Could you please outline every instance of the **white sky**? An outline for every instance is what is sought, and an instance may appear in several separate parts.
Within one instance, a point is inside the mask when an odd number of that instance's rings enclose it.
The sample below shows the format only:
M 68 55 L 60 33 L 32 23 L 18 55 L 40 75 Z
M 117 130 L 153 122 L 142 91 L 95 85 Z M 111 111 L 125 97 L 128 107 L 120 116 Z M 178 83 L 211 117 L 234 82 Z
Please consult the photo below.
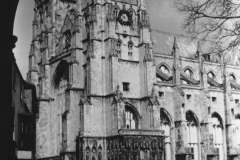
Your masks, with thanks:
M 28 71 L 28 57 L 30 49 L 30 46 L 32 38 L 32 23 L 34 15 L 34 0 L 20 0 L 19 3 L 15 19 L 14 31 L 14 35 L 18 36 L 18 40 L 16 44 L 16 48 L 13 51 L 19 68 L 22 74 L 23 78 L 26 78 L 26 74 Z M 183 33 L 180 28 L 181 23 L 182 19 L 173 7 L 172 8 L 173 4 L 172 4 L 174 0 L 146 0 L 147 6 L 147 12 L 149 13 L 151 26 L 152 29 L 176 33 Z

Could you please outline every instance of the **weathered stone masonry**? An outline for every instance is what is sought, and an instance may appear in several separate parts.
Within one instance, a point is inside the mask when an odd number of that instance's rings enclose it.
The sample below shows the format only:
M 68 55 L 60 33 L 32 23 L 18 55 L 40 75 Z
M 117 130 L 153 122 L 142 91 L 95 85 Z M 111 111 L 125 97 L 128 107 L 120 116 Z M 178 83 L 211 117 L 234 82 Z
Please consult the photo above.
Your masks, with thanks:
M 201 42 L 194 40 L 190 42 L 189 38 L 157 31 L 150 31 L 149 18 L 146 11 L 145 0 L 35 0 L 35 14 L 33 24 L 33 39 L 29 59 L 29 65 L 28 80 L 37 86 L 39 101 L 39 118 L 37 122 L 36 159 L 79 159 L 84 160 L 119 159 L 173 159 L 203 159 L 239 159 L 240 150 L 239 97 L 239 67 L 233 63 L 223 64 L 224 59 L 215 55 L 202 55 L 205 47 Z

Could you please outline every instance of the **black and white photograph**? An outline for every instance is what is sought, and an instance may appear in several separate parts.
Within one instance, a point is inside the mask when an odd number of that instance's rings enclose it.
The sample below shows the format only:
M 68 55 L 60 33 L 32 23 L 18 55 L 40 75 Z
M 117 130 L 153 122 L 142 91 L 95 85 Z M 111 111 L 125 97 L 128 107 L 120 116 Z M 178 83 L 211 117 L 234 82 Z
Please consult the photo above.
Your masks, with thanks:
M 240 0 L 0 0 L 0 137 L 0 160 L 240 160 Z

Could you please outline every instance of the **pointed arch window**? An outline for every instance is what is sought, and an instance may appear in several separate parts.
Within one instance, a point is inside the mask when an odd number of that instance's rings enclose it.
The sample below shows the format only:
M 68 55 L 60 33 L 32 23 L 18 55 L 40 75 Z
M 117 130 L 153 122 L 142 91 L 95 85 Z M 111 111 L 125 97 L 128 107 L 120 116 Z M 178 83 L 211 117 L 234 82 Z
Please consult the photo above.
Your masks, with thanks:
M 216 76 L 211 70 L 210 73 L 209 71 L 207 75 L 208 77 L 208 87 L 212 87 L 210 86 L 214 87 L 219 85 L 216 80 Z
M 207 74 L 208 76 L 208 77 L 214 80 L 216 80 L 216 78 L 215 74 L 211 71 Z
M 164 65 L 160 65 L 157 69 L 156 75 L 157 79 L 158 82 L 167 81 L 169 80 L 171 75 L 170 72 L 169 68 L 165 65 L 163 64 Z
M 170 138 L 171 134 L 170 133 L 170 125 L 171 123 L 169 118 L 165 111 L 162 108 L 160 111 L 160 130 L 163 130 L 164 131 L 164 135 L 168 137 L 165 138 L 165 150 L 166 160 L 171 160 L 171 146 L 170 142 L 171 144 Z
M 192 70 L 190 69 L 186 69 L 184 72 L 190 77 L 194 78 L 194 74 Z
M 116 7 L 114 7 L 113 12 L 113 13 L 115 20 L 118 16 L 118 8 Z
M 126 129 L 138 129 L 138 121 L 136 113 L 135 113 L 131 107 L 127 106 L 125 106 L 125 123 Z
M 71 39 L 72 37 L 71 32 L 72 31 L 68 30 L 64 32 L 64 39 L 63 44 L 64 48 L 62 48 L 68 50 L 71 46 Z
M 121 57 L 121 48 L 122 42 L 119 40 L 117 40 L 116 45 L 116 54 L 119 56 L 117 57 Z
M 236 77 L 232 74 L 230 76 L 230 80 L 236 81 Z
M 66 61 L 62 61 L 62 63 L 61 61 L 56 70 L 56 71 L 54 79 L 54 85 L 55 89 L 66 88 L 68 86 L 69 82 L 69 66 L 67 62 Z
M 193 160 L 197 160 L 198 158 L 198 132 L 197 127 L 198 129 L 198 124 L 196 118 L 192 112 L 191 111 L 187 111 L 189 112 L 186 112 L 186 116 L 187 124 L 186 128 L 187 134 L 187 140 L 188 146 L 192 154 L 192 158 Z
M 133 48 L 133 42 L 130 41 L 128 44 L 128 54 L 129 60 L 133 60 L 133 50 L 132 52 Z
M 217 148 L 219 152 L 219 160 L 223 160 L 223 132 L 222 134 L 223 130 L 222 120 L 221 118 L 217 113 L 213 113 L 212 116 L 212 124 L 213 122 L 212 129 L 212 133 L 211 133 L 213 136 L 213 142 L 214 148 Z
M 164 66 L 166 65 L 161 65 L 159 68 L 161 72 L 163 72 L 165 75 L 170 76 L 170 72 L 168 68 L 169 67 Z

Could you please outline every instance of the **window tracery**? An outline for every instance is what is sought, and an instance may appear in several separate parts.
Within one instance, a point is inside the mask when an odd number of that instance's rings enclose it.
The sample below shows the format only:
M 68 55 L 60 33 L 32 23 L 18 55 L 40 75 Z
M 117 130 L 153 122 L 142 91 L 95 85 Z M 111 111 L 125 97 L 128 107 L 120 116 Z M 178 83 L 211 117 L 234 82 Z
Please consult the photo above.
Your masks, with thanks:
M 119 40 L 117 40 L 116 45 L 116 54 L 119 56 L 117 57 L 121 57 L 121 48 L 122 42 Z
M 194 78 L 194 74 L 192 70 L 188 69 L 187 68 L 184 72 L 190 77 Z
M 213 123 L 212 127 L 213 143 L 214 148 L 217 148 L 219 151 L 219 159 L 222 160 L 223 160 L 223 132 L 222 134 L 223 128 L 222 121 L 219 115 L 215 113 L 212 116 L 212 123 Z
M 216 81 L 216 76 L 211 70 L 210 73 L 209 71 L 207 75 L 208 77 L 209 78 L 213 80 Z M 208 87 L 213 86 L 215 85 L 213 85 L 208 83 Z
M 164 65 L 161 65 L 159 68 L 165 75 L 170 76 L 170 72 L 168 68 Z
M 197 130 L 198 124 L 196 119 L 191 111 L 189 111 L 186 113 L 187 127 L 186 125 L 187 135 L 187 139 L 188 147 L 189 147 L 191 152 L 193 155 L 192 154 L 192 159 L 197 160 L 198 158 L 198 132 Z
M 66 61 L 62 61 L 62 63 L 61 61 L 58 67 L 57 67 L 54 80 L 54 84 L 56 89 L 65 88 L 68 86 L 69 82 L 69 67 L 67 62 Z
M 114 19 L 117 19 L 118 15 L 118 8 L 114 7 L 113 11 Z
M 130 108 L 126 106 L 125 111 L 125 121 L 126 129 L 138 129 L 138 123 L 136 115 L 134 113 Z
M 211 71 L 207 74 L 208 76 L 208 77 L 214 80 L 216 80 L 216 78 L 215 74 Z
M 166 113 L 165 114 L 164 110 L 160 110 L 160 130 L 163 130 L 164 131 L 164 135 L 168 137 L 165 138 L 165 150 L 166 160 L 170 160 L 171 158 L 171 154 L 170 139 L 170 120 Z
M 132 53 L 133 47 L 133 42 L 130 41 L 128 44 L 128 54 L 129 60 L 133 60 L 133 51 Z
M 171 76 L 170 71 L 167 66 L 163 64 L 164 65 L 159 66 L 158 69 L 164 74 L 168 76 Z M 165 80 L 163 79 L 159 76 L 157 74 L 157 81 L 160 82 Z
M 71 36 L 72 38 L 71 31 L 70 30 L 66 30 L 68 31 L 64 32 L 63 45 L 63 49 L 64 49 L 68 50 L 71 46 Z

